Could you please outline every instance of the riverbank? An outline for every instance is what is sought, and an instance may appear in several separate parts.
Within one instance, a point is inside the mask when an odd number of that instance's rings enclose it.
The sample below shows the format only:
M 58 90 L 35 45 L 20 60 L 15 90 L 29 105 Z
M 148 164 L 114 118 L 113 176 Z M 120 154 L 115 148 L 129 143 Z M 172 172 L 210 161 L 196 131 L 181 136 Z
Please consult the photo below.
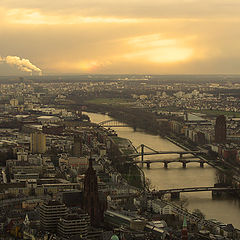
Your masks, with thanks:
M 146 132 L 151 134 L 164 136 L 169 130 L 169 126 L 162 123 L 164 125 L 160 125 L 155 114 L 151 112 L 146 109 L 138 108 L 133 108 L 125 106 L 125 107 L 121 106 L 101 105 L 87 104 L 87 110 L 88 112 L 97 113 L 108 113 L 109 116 L 121 122 L 123 122 L 127 124 L 134 129 L 140 129 Z
M 189 163 L 186 169 L 182 169 L 182 164 L 176 163 L 171 163 L 167 169 L 164 168 L 162 163 L 154 163 L 149 170 L 146 166 L 139 166 L 144 173 L 147 179 L 149 179 L 151 183 L 151 189 L 161 190 L 160 189 L 184 188 L 210 186 L 214 186 L 218 177 L 218 171 L 210 166 L 206 165 L 203 169 L 199 167 L 199 163 Z M 240 224 L 239 219 L 240 215 L 239 200 L 231 198 L 225 198 L 214 200 L 213 201 L 211 192 L 196 192 L 192 193 L 182 193 L 181 198 L 187 200 L 187 210 L 192 211 L 195 209 L 200 209 L 205 214 L 207 219 L 217 219 L 221 222 L 228 223 L 232 223 L 235 227 L 240 228 Z M 166 139 L 152 134 L 147 133 L 138 129 L 136 131 L 131 127 L 122 127 L 117 128 L 112 128 L 117 132 L 119 137 L 126 138 L 130 140 L 135 147 L 137 147 L 142 144 L 149 146 L 154 149 L 161 151 L 181 151 L 182 149 Z M 108 115 L 105 115 L 93 113 L 88 113 L 89 116 L 92 122 L 98 123 L 104 121 L 108 121 L 113 119 Z M 151 156 L 145 158 L 147 159 L 173 159 L 179 156 L 167 155 L 165 156 Z

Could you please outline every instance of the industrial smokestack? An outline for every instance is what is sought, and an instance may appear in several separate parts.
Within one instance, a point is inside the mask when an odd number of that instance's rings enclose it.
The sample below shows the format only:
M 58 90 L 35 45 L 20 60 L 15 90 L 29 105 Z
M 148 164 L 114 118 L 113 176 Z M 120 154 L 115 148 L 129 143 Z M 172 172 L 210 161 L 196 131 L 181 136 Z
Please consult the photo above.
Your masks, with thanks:
M 27 72 L 31 74 L 34 72 L 39 73 L 37 74 L 42 75 L 42 71 L 41 69 L 37 67 L 33 64 L 27 59 L 21 58 L 17 56 L 8 56 L 4 58 L 3 59 L 0 55 L 0 62 L 4 62 L 10 65 L 15 65 L 19 70 L 23 72 Z

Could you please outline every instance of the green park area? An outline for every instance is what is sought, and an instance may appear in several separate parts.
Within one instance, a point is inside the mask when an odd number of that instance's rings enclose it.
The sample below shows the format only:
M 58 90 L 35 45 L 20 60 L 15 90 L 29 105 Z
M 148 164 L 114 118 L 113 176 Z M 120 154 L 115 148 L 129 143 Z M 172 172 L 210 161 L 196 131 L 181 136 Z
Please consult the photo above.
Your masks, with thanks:
M 116 106 L 123 105 L 129 105 L 133 104 L 132 100 L 128 99 L 116 98 L 96 98 L 86 101 L 86 103 L 100 105 L 112 105 Z

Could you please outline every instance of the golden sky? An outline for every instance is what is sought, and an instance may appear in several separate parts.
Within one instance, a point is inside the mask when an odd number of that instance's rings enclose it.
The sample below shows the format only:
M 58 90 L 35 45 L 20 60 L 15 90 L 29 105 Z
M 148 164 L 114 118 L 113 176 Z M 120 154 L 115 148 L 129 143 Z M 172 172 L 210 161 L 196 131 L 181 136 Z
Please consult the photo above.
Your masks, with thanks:
M 240 32 L 240 0 L 124 0 L 118 1 L 110 0 L 3 0 L 0 3 L 0 75 L 13 74 L 22 71 L 26 73 L 43 71 L 43 74 L 82 73 L 95 73 L 110 74 L 119 73 L 142 74 L 197 74 L 220 73 L 240 73 L 240 46 L 239 42 Z M 17 63 L 13 63 L 16 59 Z

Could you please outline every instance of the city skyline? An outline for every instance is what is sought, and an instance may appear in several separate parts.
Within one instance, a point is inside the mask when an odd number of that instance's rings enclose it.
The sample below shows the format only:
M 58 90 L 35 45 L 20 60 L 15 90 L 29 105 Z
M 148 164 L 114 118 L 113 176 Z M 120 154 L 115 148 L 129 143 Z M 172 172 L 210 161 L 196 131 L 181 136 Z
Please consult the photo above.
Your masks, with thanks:
M 179 1 L 175 0 L 167 1 L 159 1 L 151 0 L 146 2 L 142 0 L 123 1 L 116 3 L 110 0 L 96 1 L 89 2 L 84 0 L 66 2 L 62 0 L 56 1 L 46 1 L 24 0 L 20 2 L 16 0 L 7 0 L 0 4 L 0 31 L 1 35 L 0 44 L 1 48 L 0 55 L 0 75 L 34 74 L 63 74 L 67 73 L 80 74 L 88 73 L 93 74 L 112 74 L 116 73 L 143 74 L 238 74 L 240 54 L 239 55 L 238 39 L 240 31 L 238 30 L 240 3 L 232 0 L 207 1 L 191 0 Z

